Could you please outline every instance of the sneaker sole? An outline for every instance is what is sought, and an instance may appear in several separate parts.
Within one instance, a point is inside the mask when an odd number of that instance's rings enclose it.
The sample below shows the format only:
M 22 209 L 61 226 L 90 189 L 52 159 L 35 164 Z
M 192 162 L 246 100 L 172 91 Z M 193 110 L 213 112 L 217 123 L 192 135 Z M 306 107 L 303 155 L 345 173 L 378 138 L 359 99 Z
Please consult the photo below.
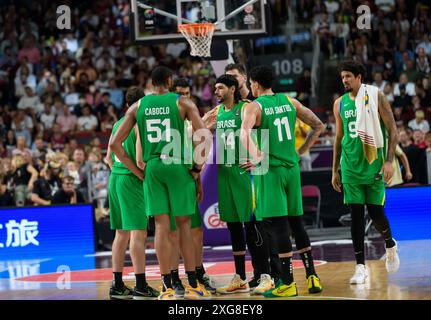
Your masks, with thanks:
M 133 299 L 133 296 L 117 296 L 114 295 L 110 296 L 110 299 L 113 300 L 128 300 Z
M 188 296 L 184 296 L 184 300 L 210 300 L 211 298 L 211 296 L 207 297 L 195 296 L 192 297 Z
M 224 295 L 226 295 L 238 293 L 249 293 L 250 291 L 250 289 L 238 289 L 240 290 L 231 291 L 221 292 L 217 291 L 216 293 Z
M 133 296 L 133 300 L 144 300 L 153 299 L 157 299 L 158 296 L 154 297 L 155 296 Z
M 308 292 L 312 294 L 314 294 L 319 293 L 323 291 L 323 288 L 311 288 L 313 289 L 309 289 Z

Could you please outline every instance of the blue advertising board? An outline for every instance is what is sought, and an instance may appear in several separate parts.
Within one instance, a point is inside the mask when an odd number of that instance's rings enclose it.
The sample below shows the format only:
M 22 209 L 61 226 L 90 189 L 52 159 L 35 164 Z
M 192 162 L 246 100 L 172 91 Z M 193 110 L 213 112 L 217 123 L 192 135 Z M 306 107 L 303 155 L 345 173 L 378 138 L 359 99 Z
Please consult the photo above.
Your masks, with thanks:
M 87 204 L 85 205 L 51 206 L 47 207 L 33 207 L 0 209 L 0 260 L 11 260 L 60 256 L 84 255 L 94 253 L 94 240 L 93 209 L 92 205 Z

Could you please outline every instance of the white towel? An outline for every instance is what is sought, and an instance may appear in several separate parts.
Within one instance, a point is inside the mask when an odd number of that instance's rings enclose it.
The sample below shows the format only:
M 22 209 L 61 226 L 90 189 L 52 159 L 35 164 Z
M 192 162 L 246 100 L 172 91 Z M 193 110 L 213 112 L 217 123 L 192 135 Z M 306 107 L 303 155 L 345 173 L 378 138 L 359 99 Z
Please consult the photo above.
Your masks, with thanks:
M 380 124 L 378 109 L 378 93 L 379 89 L 375 86 L 362 84 L 355 99 L 355 103 L 357 111 L 356 127 L 360 138 L 363 144 L 365 157 L 370 164 L 374 162 L 377 158 L 377 149 L 384 146 L 383 136 Z

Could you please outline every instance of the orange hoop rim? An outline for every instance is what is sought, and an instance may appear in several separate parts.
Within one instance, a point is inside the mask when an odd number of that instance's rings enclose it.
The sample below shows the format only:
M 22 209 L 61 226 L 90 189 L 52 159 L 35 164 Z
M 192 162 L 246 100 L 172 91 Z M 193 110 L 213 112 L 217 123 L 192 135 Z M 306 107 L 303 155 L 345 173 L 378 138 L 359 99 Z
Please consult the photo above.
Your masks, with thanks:
M 179 24 L 178 26 L 178 30 L 185 33 L 190 34 L 206 34 L 215 30 L 215 24 L 211 23 L 193 23 L 191 24 Z

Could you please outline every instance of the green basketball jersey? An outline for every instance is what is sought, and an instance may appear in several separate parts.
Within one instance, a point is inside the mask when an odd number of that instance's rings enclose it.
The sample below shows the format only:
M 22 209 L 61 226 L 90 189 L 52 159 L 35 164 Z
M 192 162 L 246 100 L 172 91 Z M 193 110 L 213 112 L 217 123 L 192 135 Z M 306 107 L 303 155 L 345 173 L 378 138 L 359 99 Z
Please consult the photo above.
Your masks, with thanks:
M 129 134 L 129 135 L 123 143 L 123 146 L 128 156 L 136 163 L 136 137 L 133 128 Z M 111 155 L 112 161 L 113 159 L 112 173 L 119 174 L 133 174 L 123 163 L 122 164 L 112 151 Z M 123 116 L 121 119 L 114 124 L 111 135 L 113 136 L 120 125 L 123 122 L 124 118 Z
M 296 120 L 296 109 L 286 95 L 277 93 L 272 95 L 265 95 L 258 97 L 255 101 L 261 106 L 261 123 L 258 132 L 258 139 L 261 145 L 260 150 L 269 150 L 269 166 L 279 166 L 292 167 L 298 164 L 299 158 L 295 148 L 295 139 L 294 132 Z M 267 130 L 268 135 L 265 137 L 263 130 Z
M 219 105 L 218 107 L 216 123 L 217 151 L 217 163 L 226 165 L 239 164 L 240 155 L 245 157 L 247 154 L 245 149 L 240 142 L 240 138 L 239 136 L 242 123 L 241 115 L 243 106 L 250 102 L 242 100 L 230 110 L 225 110 L 224 104 Z
M 147 162 L 152 159 L 157 158 L 165 159 L 169 158 L 173 160 L 177 163 L 184 163 L 185 152 L 184 147 L 184 121 L 181 117 L 177 104 L 180 96 L 175 93 L 168 93 L 160 95 L 149 95 L 142 98 L 137 113 L 137 122 L 143 150 L 143 161 Z
M 340 115 L 342 120 L 344 135 L 342 141 L 342 151 L 340 165 L 341 165 L 342 183 L 361 184 L 372 184 L 380 177 L 376 176 L 380 173 L 383 164 L 384 154 L 384 148 L 379 148 L 377 151 L 378 158 L 370 165 L 364 156 L 363 145 L 356 128 L 356 119 L 357 113 L 355 103 L 356 102 L 349 97 L 349 93 L 347 93 L 342 96 L 340 106 Z M 382 122 L 380 120 L 384 140 L 386 140 L 386 131 Z

